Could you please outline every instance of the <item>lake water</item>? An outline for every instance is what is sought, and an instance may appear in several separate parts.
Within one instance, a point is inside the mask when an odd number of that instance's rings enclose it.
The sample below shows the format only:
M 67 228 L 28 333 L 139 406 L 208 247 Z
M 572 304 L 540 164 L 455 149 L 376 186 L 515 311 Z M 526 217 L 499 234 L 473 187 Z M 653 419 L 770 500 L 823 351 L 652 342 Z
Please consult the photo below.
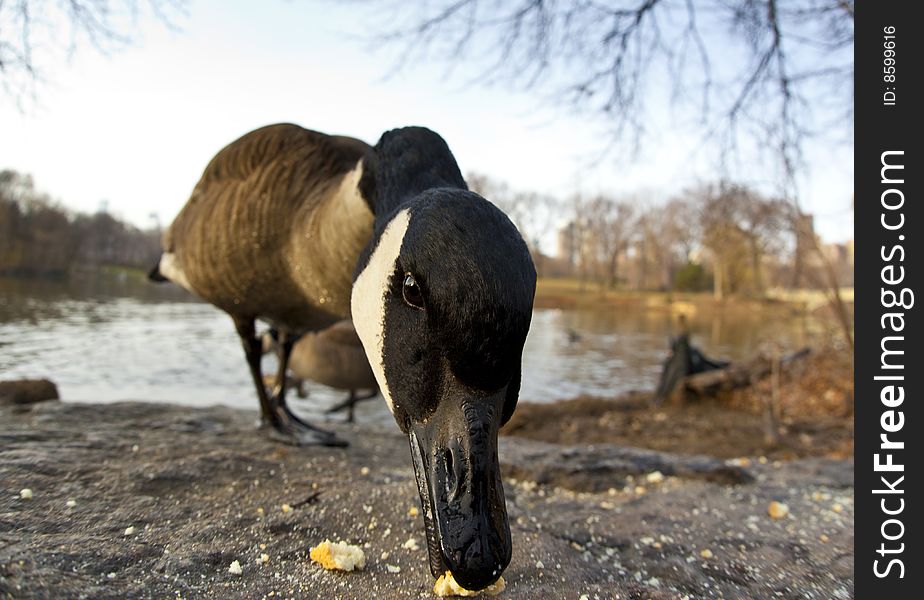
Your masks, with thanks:
M 112 402 L 122 400 L 153 400 L 196 406 L 220 404 L 256 410 L 257 404 L 240 345 L 229 317 L 172 285 L 154 285 L 128 274 L 91 274 L 66 282 L 0 280 L 0 379 L 44 376 L 56 382 L 64 401 Z M 631 390 L 651 390 L 656 383 L 672 329 L 672 318 L 668 312 L 638 309 L 613 308 L 585 310 L 540 309 L 535 312 L 524 352 L 521 400 L 545 403 L 584 394 L 612 397 Z M 765 315 L 737 312 L 735 317 L 719 314 L 691 319 L 693 341 L 711 356 L 733 359 L 751 356 L 762 342 L 774 340 L 791 349 L 809 343 L 812 324 L 801 318 L 769 319 Z M 309 399 L 292 398 L 294 407 L 310 416 L 344 397 L 344 393 L 308 383 Z M 360 405 L 358 419 L 391 419 L 380 398 Z M 273 357 L 267 357 L 265 368 L 272 368 Z

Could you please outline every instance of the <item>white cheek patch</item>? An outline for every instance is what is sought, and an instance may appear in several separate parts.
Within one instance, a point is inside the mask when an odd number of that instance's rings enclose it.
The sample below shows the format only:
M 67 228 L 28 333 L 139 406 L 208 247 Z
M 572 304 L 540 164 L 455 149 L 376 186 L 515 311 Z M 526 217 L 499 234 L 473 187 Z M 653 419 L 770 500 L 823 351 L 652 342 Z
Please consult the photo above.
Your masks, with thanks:
M 394 406 L 384 369 L 384 341 L 386 298 L 409 221 L 409 211 L 405 209 L 395 215 L 387 225 L 379 240 L 376 248 L 370 257 L 366 266 L 357 278 L 352 289 L 351 300 L 351 310 L 354 326 L 360 339 L 382 393 L 391 412 L 394 413 Z
M 158 269 L 162 276 L 190 291 L 195 293 L 190 284 L 186 276 L 173 253 L 163 253 L 159 262 Z

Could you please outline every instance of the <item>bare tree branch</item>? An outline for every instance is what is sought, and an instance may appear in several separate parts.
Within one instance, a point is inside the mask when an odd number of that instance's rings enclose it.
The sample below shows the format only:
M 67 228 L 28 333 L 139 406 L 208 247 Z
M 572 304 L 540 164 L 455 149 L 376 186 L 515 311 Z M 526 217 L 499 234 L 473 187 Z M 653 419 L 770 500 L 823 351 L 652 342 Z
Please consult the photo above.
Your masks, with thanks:
M 46 79 L 47 63 L 52 56 L 64 52 L 72 55 L 84 42 L 104 55 L 131 45 L 140 12 L 149 11 L 164 25 L 175 29 L 173 18 L 184 12 L 186 0 L 58 0 L 50 3 L 36 0 L 0 1 L 0 85 L 6 95 L 14 101 L 21 110 L 35 101 L 38 88 Z
M 709 148 L 716 150 L 722 163 L 740 154 L 741 147 L 771 150 L 786 184 L 790 188 L 807 138 L 821 134 L 849 137 L 850 124 L 829 116 L 851 114 L 853 65 L 854 7 L 852 0 L 795 0 L 784 5 L 775 0 L 539 0 L 436 0 L 422 6 L 393 4 L 387 12 L 389 23 L 375 22 L 375 40 L 402 46 L 399 67 L 430 56 L 455 65 L 468 61 L 480 66 L 474 80 L 486 84 L 511 84 L 522 89 L 543 92 L 547 101 L 599 116 L 608 127 L 608 136 L 634 151 L 655 138 L 647 138 L 652 106 L 667 101 L 685 115 L 697 114 Z M 406 24 L 393 26 L 396 17 Z M 383 0 L 365 0 L 374 5 Z

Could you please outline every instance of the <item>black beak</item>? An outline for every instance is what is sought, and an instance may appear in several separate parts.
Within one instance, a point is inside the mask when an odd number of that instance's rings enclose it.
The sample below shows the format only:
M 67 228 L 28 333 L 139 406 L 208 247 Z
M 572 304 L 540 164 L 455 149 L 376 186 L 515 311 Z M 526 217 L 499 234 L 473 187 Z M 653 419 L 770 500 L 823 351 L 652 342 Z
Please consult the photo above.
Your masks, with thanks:
M 495 582 L 511 560 L 511 540 L 497 453 L 497 438 L 505 392 L 503 388 L 498 393 L 483 395 L 474 394 L 469 390 L 450 390 L 445 393 L 434 414 L 423 423 L 412 423 L 408 431 L 411 450 L 427 533 L 430 569 L 434 577 L 439 577 L 448 569 L 461 586 L 470 590 L 480 590 Z

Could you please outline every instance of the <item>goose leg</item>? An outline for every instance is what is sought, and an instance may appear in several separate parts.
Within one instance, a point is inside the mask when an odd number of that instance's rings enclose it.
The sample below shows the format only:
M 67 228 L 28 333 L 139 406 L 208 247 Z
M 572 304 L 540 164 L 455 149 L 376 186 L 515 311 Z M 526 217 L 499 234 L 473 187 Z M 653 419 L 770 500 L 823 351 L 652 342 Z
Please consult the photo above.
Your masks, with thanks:
M 332 432 L 318 428 L 303 420 L 290 411 L 285 401 L 286 385 L 286 374 L 291 351 L 298 337 L 285 332 L 279 332 L 278 370 L 275 385 L 270 401 L 271 408 L 277 421 L 278 425 L 274 425 L 273 437 L 287 443 L 300 446 L 309 445 L 318 445 L 344 447 L 348 445 L 345 441 L 340 439 Z
M 262 348 L 262 343 L 256 336 L 254 319 L 233 317 L 234 324 L 241 341 L 252 378 L 256 387 L 261 410 L 261 421 L 264 426 L 278 427 L 277 419 L 271 405 L 263 379 L 261 366 Z
M 349 412 L 346 421 L 351 423 L 355 420 L 354 418 L 355 406 L 358 402 L 376 397 L 378 394 L 378 390 L 371 390 L 367 395 L 357 395 L 355 390 L 350 390 L 350 394 L 346 400 L 333 406 L 325 411 L 326 414 L 330 414 L 339 412 L 345 409 Z

